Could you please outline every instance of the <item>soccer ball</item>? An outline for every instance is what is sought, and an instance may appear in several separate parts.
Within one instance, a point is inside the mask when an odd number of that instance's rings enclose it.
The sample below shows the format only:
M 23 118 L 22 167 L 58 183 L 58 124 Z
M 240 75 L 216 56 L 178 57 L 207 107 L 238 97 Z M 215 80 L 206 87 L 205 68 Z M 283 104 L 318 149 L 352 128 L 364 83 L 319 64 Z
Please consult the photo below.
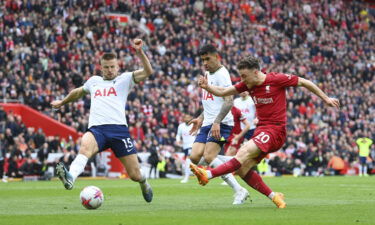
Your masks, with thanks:
M 102 192 L 98 187 L 94 186 L 87 186 L 81 191 L 80 196 L 81 204 L 87 209 L 95 209 L 99 208 L 102 204 L 104 200 L 104 196 Z

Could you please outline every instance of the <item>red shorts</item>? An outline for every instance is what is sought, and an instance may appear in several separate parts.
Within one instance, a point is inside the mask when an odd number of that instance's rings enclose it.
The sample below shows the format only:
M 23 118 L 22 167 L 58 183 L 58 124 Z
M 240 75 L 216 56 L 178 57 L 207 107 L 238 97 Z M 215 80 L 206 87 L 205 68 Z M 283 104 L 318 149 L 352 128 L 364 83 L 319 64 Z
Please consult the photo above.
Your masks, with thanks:
M 227 142 L 224 146 L 224 151 L 225 153 L 230 146 L 233 147 L 238 150 L 243 142 L 244 141 L 244 137 L 241 138 L 237 143 L 238 144 L 232 144 L 232 140 L 234 137 L 235 136 L 231 134 L 227 141 Z
M 286 127 L 284 126 L 270 125 L 265 125 L 257 127 L 252 138 L 251 138 L 257 146 L 262 152 L 257 158 L 256 158 L 259 163 L 267 154 L 278 151 L 284 144 L 286 139 Z

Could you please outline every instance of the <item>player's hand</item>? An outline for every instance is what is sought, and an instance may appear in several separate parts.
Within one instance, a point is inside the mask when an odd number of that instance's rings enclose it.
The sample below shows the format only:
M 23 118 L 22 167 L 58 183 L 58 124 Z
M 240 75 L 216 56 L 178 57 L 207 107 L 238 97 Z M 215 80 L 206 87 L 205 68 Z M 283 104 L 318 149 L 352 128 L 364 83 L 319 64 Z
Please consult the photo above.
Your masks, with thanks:
M 338 99 L 334 98 L 328 98 L 325 102 L 328 106 L 338 108 L 339 110 L 340 106 L 340 103 Z
M 52 101 L 51 104 L 52 108 L 55 109 L 59 109 L 63 104 L 62 100 L 54 100 L 56 101 Z
M 257 117 L 255 119 L 254 117 L 253 124 L 256 126 L 257 125 L 259 121 Z
M 211 133 L 214 138 L 218 140 L 222 139 L 221 138 L 220 129 L 220 124 L 216 123 L 213 123 L 212 127 L 211 128 Z
M 200 76 L 198 80 L 198 84 L 201 88 L 206 89 L 207 89 L 208 85 L 208 82 L 206 77 L 202 76 Z
M 141 39 L 134 39 L 132 45 L 134 49 L 138 52 L 142 50 L 143 42 Z
M 193 124 L 193 126 L 189 133 L 194 136 L 198 134 L 197 133 L 201 126 L 203 121 L 199 118 L 196 118 L 192 120 L 188 123 L 188 125 Z
M 238 143 L 239 137 L 238 139 L 239 135 L 234 135 L 234 137 L 231 142 L 232 145 L 236 145 Z

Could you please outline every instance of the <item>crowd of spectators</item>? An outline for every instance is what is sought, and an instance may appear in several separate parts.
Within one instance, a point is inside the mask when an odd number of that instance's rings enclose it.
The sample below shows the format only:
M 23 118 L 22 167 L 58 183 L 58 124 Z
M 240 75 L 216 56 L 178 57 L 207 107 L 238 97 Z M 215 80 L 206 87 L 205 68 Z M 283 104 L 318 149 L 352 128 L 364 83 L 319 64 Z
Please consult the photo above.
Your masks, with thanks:
M 214 43 L 219 49 L 222 63 L 229 69 L 233 82 L 239 81 L 235 65 L 243 56 L 251 54 L 262 59 L 264 70 L 296 74 L 316 82 L 328 95 L 340 98 L 342 106 L 341 111 L 325 107 L 321 100 L 301 88 L 289 88 L 288 93 L 288 137 L 285 146 L 269 163 L 277 174 L 293 173 L 293 169 L 298 168 L 306 175 L 323 174 L 333 156 L 339 157 L 350 167 L 356 166 L 357 158 L 356 137 L 365 136 L 375 140 L 375 66 L 374 19 L 375 11 L 369 4 L 358 1 L 325 0 L 315 1 L 280 0 L 276 1 L 266 0 L 243 1 L 239 0 L 216 1 L 180 0 L 151 1 L 135 0 L 97 0 L 93 1 L 73 0 L 35 0 L 13 1 L 0 1 L 0 99 L 16 99 L 63 123 L 83 132 L 87 129 L 90 104 L 88 95 L 77 102 L 68 104 L 58 111 L 53 111 L 49 105 L 53 99 L 62 99 L 72 88 L 80 86 L 93 74 L 99 74 L 99 60 L 104 51 L 113 51 L 119 55 L 121 71 L 132 71 L 139 68 L 140 64 L 130 44 L 133 38 L 141 38 L 146 42 L 145 49 L 156 72 L 148 80 L 136 86 L 129 95 L 127 107 L 127 120 L 138 151 L 143 152 L 156 149 L 161 152 L 177 150 L 174 137 L 183 113 L 197 115 L 202 110 L 200 102 L 200 91 L 196 83 L 197 76 L 203 74 L 203 68 L 197 53 L 200 46 L 207 43 Z M 1 136 L 2 148 L 13 156 L 21 155 L 27 160 L 29 150 L 39 152 L 44 148 L 51 152 L 77 152 L 78 144 L 71 141 L 61 140 L 57 137 L 43 137 L 42 132 L 23 127 L 17 116 L 8 114 Z M 110 12 L 128 15 L 127 20 L 120 22 L 106 16 Z

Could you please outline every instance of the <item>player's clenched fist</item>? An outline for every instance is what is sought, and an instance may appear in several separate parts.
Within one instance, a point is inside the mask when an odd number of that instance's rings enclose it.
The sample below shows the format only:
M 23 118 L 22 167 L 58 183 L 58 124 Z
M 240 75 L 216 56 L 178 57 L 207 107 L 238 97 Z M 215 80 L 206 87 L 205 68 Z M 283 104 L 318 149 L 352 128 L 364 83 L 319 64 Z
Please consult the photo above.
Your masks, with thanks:
M 52 108 L 57 109 L 58 109 L 63 105 L 61 100 L 56 100 L 52 102 L 51 103 Z
M 339 108 L 340 108 L 340 103 L 338 99 L 334 98 L 327 98 L 329 99 L 325 100 L 326 104 L 332 107 Z
M 206 77 L 200 76 L 200 78 L 198 80 L 198 84 L 201 88 L 206 89 L 208 85 L 208 82 Z
M 141 39 L 134 39 L 133 42 L 133 48 L 137 50 L 135 51 L 139 51 L 142 50 L 143 42 Z

